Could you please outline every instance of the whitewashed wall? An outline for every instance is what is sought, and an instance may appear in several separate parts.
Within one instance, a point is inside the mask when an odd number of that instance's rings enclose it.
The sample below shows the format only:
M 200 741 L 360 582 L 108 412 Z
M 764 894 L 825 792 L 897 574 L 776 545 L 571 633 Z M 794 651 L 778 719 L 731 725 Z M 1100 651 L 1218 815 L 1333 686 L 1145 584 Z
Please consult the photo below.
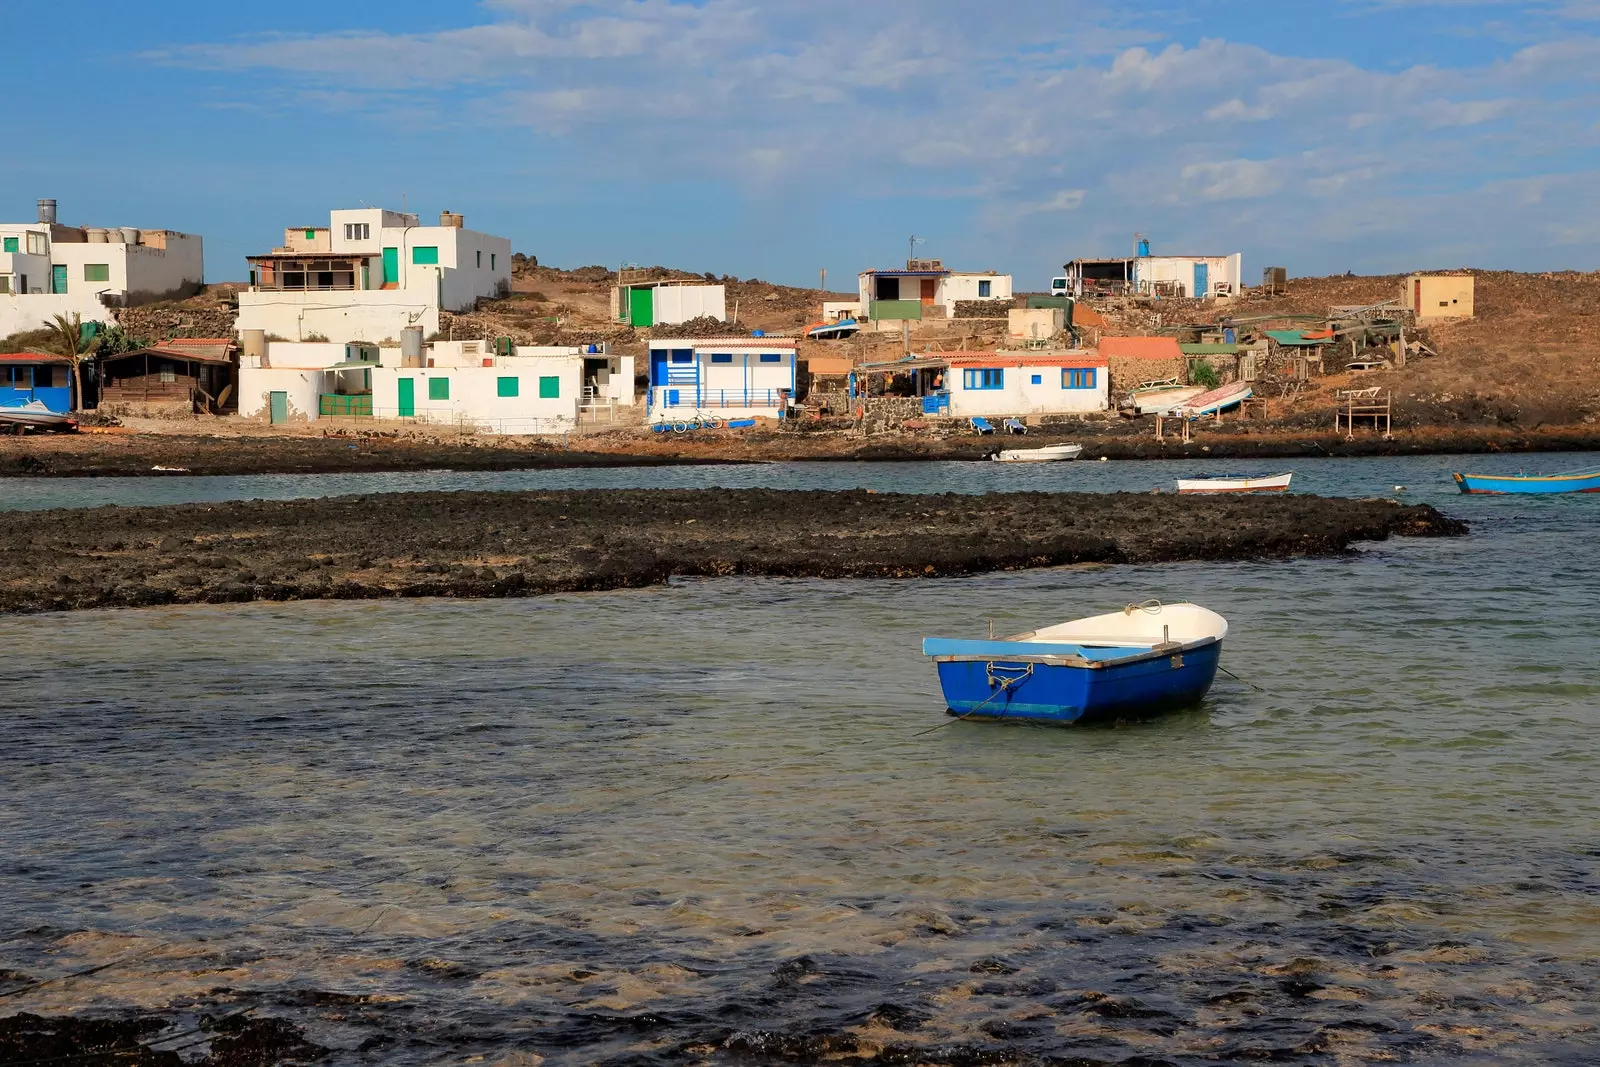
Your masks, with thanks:
M 653 291 L 653 305 L 654 321 L 658 324 L 673 324 L 685 322 L 698 317 L 710 317 L 726 322 L 726 291 L 723 285 L 666 285 L 655 287 Z
M 1063 370 L 1072 365 L 1067 363 L 1059 366 L 999 366 L 1004 373 L 1004 388 L 992 390 L 967 389 L 965 371 L 977 368 L 951 367 L 947 375 L 950 398 L 950 415 L 962 417 L 983 416 L 1011 416 L 1088 413 L 1105 410 L 1108 406 L 1109 388 L 1107 367 L 1096 367 L 1096 386 L 1091 389 L 1070 389 L 1063 387 Z M 1032 379 L 1036 376 L 1041 380 L 1036 385 Z
M 293 341 L 318 334 L 335 341 L 398 342 L 406 326 L 421 326 L 426 336 L 439 331 L 439 308 L 423 294 L 401 290 L 326 292 L 240 292 L 237 331 L 259 329 Z
M 986 299 L 1011 299 L 1013 295 L 1012 276 L 963 273 L 953 273 L 942 280 L 936 301 L 945 305 L 948 317 L 954 318 L 956 302 Z M 984 296 L 979 295 L 979 282 L 990 282 L 990 295 Z
M 289 421 L 294 422 L 314 421 L 318 418 L 319 400 L 325 375 L 308 369 L 241 367 L 239 373 L 239 403 L 238 414 L 242 417 L 253 417 L 265 420 L 270 417 L 270 392 L 281 391 L 287 394 Z

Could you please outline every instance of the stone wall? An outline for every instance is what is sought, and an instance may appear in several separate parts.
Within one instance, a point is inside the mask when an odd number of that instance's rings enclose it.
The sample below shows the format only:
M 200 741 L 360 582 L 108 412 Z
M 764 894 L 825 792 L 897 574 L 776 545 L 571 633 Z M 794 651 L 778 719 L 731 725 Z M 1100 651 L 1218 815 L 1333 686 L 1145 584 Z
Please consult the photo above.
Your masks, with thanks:
M 1013 299 L 993 299 L 989 300 L 958 300 L 955 304 L 955 319 L 1005 319 L 1015 305 Z
M 1180 383 L 1187 383 L 1187 359 L 1182 357 L 1163 360 L 1125 357 L 1108 357 L 1110 395 L 1114 401 L 1142 383 L 1176 377 Z

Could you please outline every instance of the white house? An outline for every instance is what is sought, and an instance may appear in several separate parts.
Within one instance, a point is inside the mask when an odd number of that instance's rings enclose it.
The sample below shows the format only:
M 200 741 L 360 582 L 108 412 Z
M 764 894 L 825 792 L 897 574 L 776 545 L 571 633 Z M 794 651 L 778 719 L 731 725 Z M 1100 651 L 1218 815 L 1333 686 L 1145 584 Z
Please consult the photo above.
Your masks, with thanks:
M 906 270 L 867 270 L 858 275 L 859 304 L 866 310 L 871 320 L 895 322 L 933 317 L 955 318 L 957 301 L 1012 299 L 1013 294 L 1012 276 L 993 272 L 965 272 L 946 270 L 940 260 L 908 260 Z
M 724 418 L 781 417 L 795 393 L 797 374 L 797 346 L 792 339 L 760 337 L 709 339 L 662 339 L 649 342 L 648 420 L 654 422 L 691 417 L 701 410 Z
M 1052 290 L 1053 294 L 1080 297 L 1086 294 L 1123 294 L 1162 295 L 1200 299 L 1239 295 L 1243 285 L 1242 252 L 1227 256 L 1158 256 L 1149 254 L 1147 243 L 1140 243 L 1140 255 L 1102 259 L 1078 259 L 1064 265 L 1065 275 L 1054 280 Z
M 625 322 L 636 328 L 683 323 L 698 318 L 712 318 L 723 322 L 727 320 L 725 286 L 718 284 L 704 284 L 669 281 L 640 281 L 614 286 L 612 290 L 612 312 L 618 322 Z
M 110 308 L 192 296 L 204 286 L 203 242 L 200 237 L 166 230 L 65 226 L 57 223 L 55 200 L 40 200 L 36 223 L 0 224 L 0 336 L 47 326 L 58 313 L 104 324 L 114 321 Z
M 851 396 L 879 395 L 874 382 L 907 381 L 911 395 L 921 398 L 924 413 L 965 418 L 1081 414 L 1103 411 L 1109 407 L 1109 377 L 1105 358 L 1086 349 L 1051 352 L 964 352 L 921 356 L 858 366 L 851 376 Z
M 250 289 L 239 294 L 238 330 L 260 330 L 292 341 L 324 336 L 332 341 L 397 341 L 406 327 L 420 326 L 428 336 L 439 330 L 439 311 L 470 311 L 478 299 L 506 296 L 511 285 L 511 242 L 507 239 L 464 228 L 464 216 L 444 212 L 437 226 L 420 226 L 418 216 L 374 208 L 331 211 L 329 225 L 287 228 L 283 245 L 264 255 L 250 257 Z
M 585 373 L 598 363 L 618 368 L 608 378 L 632 380 L 632 358 L 590 353 L 581 347 L 516 347 L 500 353 L 489 341 L 434 342 L 408 362 L 399 348 L 355 342 L 267 342 L 263 355 L 246 354 L 240 369 L 239 414 L 276 424 L 324 419 L 395 419 L 495 434 L 535 434 L 564 432 L 576 426 L 585 397 Z

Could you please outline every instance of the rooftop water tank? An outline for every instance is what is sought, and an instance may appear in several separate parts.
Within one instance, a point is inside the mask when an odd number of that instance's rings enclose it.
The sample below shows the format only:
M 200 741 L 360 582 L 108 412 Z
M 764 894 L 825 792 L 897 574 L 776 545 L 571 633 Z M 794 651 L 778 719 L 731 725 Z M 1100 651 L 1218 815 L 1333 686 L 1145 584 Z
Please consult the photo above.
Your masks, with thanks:
M 423 357 L 423 330 L 421 326 L 405 327 L 401 332 L 401 366 L 411 368 L 424 366 Z
M 53 199 L 39 199 L 37 203 L 38 215 L 38 222 L 42 224 L 55 224 L 57 220 L 57 202 Z
M 108 232 L 105 228 L 91 227 L 87 227 L 85 231 L 87 243 L 103 244 L 108 242 Z
M 120 233 L 124 242 L 131 245 L 135 245 L 139 243 L 141 235 L 140 229 L 128 227 L 121 227 Z

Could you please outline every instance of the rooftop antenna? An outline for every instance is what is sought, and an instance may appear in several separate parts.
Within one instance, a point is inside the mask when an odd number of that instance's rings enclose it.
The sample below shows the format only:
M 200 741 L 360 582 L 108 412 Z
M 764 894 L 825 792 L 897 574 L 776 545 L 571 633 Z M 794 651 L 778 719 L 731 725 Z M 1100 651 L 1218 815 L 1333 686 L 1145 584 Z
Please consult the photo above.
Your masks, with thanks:
M 915 259 L 915 245 L 920 242 L 926 243 L 919 237 L 912 235 L 909 239 L 909 248 L 908 259 Z

